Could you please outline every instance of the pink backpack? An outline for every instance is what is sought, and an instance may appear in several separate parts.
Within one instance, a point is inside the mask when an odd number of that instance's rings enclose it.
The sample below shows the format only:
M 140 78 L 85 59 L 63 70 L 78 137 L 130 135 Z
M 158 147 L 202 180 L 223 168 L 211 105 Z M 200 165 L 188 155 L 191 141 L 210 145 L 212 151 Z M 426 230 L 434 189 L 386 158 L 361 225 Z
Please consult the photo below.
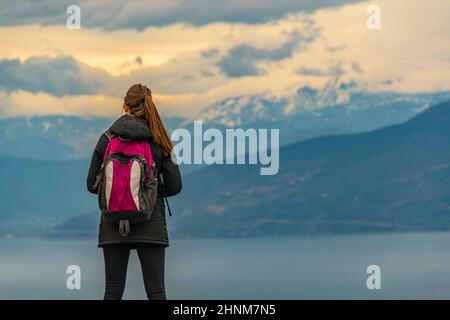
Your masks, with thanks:
M 109 140 L 103 159 L 103 162 L 96 179 L 96 187 L 98 187 L 98 197 L 99 207 L 102 212 L 102 216 L 106 220 L 119 224 L 119 231 L 122 236 L 127 236 L 130 231 L 130 224 L 140 223 L 149 219 L 154 209 L 156 202 L 157 190 L 158 182 L 155 163 L 152 154 L 149 142 L 146 140 L 128 140 L 112 135 L 108 130 L 105 134 Z

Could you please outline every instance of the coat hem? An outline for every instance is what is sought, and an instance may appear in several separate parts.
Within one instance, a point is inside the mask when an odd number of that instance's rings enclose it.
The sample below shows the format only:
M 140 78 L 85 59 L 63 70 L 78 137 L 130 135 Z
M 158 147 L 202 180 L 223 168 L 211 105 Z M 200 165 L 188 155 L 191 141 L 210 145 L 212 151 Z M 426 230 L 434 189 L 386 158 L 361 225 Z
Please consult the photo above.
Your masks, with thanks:
M 98 244 L 99 249 L 100 248 L 106 245 L 115 244 L 132 244 L 130 245 L 137 244 L 149 244 L 167 247 L 169 247 L 169 243 L 167 242 L 158 241 L 152 240 L 112 240 L 108 241 L 103 241 L 99 243 Z

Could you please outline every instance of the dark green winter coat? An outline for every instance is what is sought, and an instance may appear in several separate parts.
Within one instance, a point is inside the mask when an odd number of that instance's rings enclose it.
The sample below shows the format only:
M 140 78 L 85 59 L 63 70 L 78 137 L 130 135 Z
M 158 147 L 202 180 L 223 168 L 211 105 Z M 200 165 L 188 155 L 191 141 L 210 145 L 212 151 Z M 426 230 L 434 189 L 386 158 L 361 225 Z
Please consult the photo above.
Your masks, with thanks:
M 131 230 L 128 236 L 124 237 L 120 235 L 118 225 L 101 219 L 99 231 L 99 247 L 110 244 L 125 243 L 135 244 L 138 243 L 145 243 L 167 247 L 169 243 L 163 194 L 169 197 L 179 193 L 182 187 L 181 175 L 178 166 L 172 161 L 170 156 L 163 151 L 161 147 L 153 142 L 150 128 L 144 120 L 132 115 L 124 115 L 117 119 L 109 130 L 112 134 L 126 139 L 141 140 L 148 140 L 150 144 L 157 171 L 161 182 L 161 176 L 164 184 L 159 183 L 158 188 L 156 207 L 149 220 L 141 223 L 131 225 Z M 102 163 L 104 154 L 109 141 L 106 135 L 102 134 L 95 148 L 92 158 L 87 179 L 87 187 L 89 191 L 94 194 L 99 193 L 94 188 L 95 179 Z

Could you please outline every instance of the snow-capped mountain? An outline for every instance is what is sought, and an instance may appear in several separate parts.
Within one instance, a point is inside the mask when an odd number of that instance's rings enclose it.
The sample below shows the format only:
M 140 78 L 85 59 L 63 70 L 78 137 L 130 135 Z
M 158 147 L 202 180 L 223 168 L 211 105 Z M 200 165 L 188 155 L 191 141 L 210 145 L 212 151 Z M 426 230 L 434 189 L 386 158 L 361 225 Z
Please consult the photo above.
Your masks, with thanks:
M 346 83 L 335 80 L 319 89 L 308 87 L 302 87 L 293 92 L 281 97 L 273 97 L 267 94 L 229 98 L 212 105 L 196 116 L 196 120 L 204 120 L 209 126 L 230 127 L 278 127 L 283 131 L 291 132 L 296 131 L 315 131 L 320 135 L 321 131 L 326 130 L 333 132 L 352 132 L 372 130 L 384 126 L 399 123 L 407 120 L 430 106 L 450 99 L 450 92 L 420 93 L 371 92 L 359 87 L 357 83 L 353 82 Z
M 354 82 L 345 83 L 335 79 L 322 88 L 302 87 L 279 97 L 263 94 L 247 96 L 231 97 L 221 101 L 209 107 L 192 119 L 177 117 L 164 118 L 170 132 L 179 126 L 192 130 L 192 120 L 203 120 L 206 127 L 215 127 L 223 130 L 228 127 L 253 128 L 280 128 L 280 143 L 283 145 L 315 137 L 334 134 L 363 132 L 406 121 L 430 106 L 450 99 L 450 92 L 420 93 L 370 92 Z M 0 119 L 0 156 L 13 156 L 40 159 L 65 160 L 89 157 L 100 134 L 109 127 L 113 119 L 97 118 L 84 118 L 72 116 L 36 116 Z

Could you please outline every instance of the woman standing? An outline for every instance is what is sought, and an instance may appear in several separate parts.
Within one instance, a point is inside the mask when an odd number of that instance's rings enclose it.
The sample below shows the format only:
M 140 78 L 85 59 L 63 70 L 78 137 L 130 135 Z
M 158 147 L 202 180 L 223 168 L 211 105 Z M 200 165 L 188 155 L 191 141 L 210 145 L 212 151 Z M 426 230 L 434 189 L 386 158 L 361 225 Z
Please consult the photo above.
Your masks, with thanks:
M 87 179 L 87 187 L 90 192 L 95 194 L 99 192 L 96 182 L 97 176 L 102 166 L 111 137 L 118 137 L 123 141 L 148 141 L 156 168 L 155 172 L 158 182 L 155 207 L 149 219 L 139 223 L 133 224 L 127 233 L 120 232 L 116 224 L 109 221 L 102 215 L 99 231 L 99 247 L 103 248 L 105 267 L 105 290 L 104 299 L 121 299 L 124 291 L 130 249 L 136 249 L 140 260 L 146 292 L 148 299 L 166 299 L 164 278 L 165 262 L 165 249 L 169 244 L 165 213 L 164 198 L 177 194 L 181 191 L 182 185 L 180 172 L 178 166 L 170 159 L 173 146 L 156 108 L 153 102 L 150 89 L 140 84 L 135 84 L 128 90 L 124 100 L 123 110 L 124 114 L 114 122 L 108 131 L 100 137 L 93 154 Z

